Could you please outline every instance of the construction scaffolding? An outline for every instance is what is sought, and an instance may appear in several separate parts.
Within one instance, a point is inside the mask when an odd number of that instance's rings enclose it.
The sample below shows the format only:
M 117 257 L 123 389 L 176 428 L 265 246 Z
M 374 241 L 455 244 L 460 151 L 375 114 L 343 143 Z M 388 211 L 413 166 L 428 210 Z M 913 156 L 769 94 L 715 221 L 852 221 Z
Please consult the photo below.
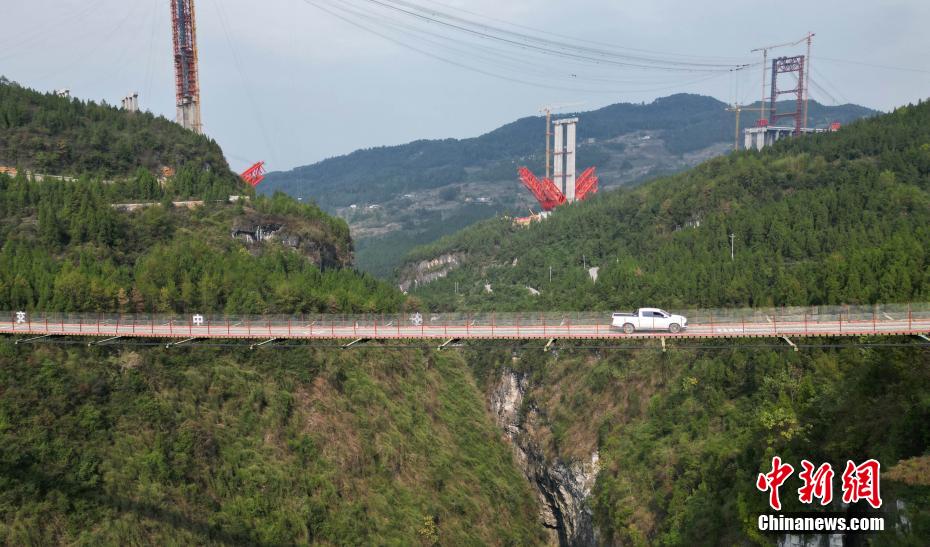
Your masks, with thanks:
M 176 91 L 177 123 L 198 134 L 203 134 L 201 118 L 199 76 L 194 0 L 171 0 L 175 72 L 176 78 Z
M 794 118 L 794 135 L 801 135 L 804 122 L 805 86 L 805 58 L 802 54 L 798 56 L 780 57 L 772 60 L 771 77 L 771 91 L 768 123 L 773 126 L 777 125 L 778 119 L 789 118 Z M 796 106 L 793 112 L 778 112 L 777 107 L 778 96 L 787 94 L 794 95 L 796 99 Z M 797 74 L 797 85 L 792 89 L 783 90 L 778 87 L 778 75 L 792 73 Z

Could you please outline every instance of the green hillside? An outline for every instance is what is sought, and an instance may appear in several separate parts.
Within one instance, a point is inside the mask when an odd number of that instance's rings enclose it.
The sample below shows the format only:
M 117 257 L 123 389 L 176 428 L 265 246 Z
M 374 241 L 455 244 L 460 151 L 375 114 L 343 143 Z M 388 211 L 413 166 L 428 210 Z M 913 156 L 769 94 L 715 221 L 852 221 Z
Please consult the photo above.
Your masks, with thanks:
M 673 308 L 930 301 L 930 104 L 925 103 L 850 125 L 838 133 L 785 141 L 761 153 L 745 152 L 715 159 L 685 173 L 650 183 L 636 189 L 605 192 L 588 202 L 560 208 L 549 219 L 525 229 L 514 227 L 505 219 L 491 220 L 412 253 L 407 264 L 452 253 L 462 256 L 463 266 L 444 278 L 414 293 L 437 308 L 552 309 L 613 309 L 655 305 Z M 585 268 L 599 267 L 596 284 Z M 734 234 L 734 260 L 730 259 L 730 234 Z M 526 286 L 540 290 L 540 296 L 531 295 Z M 483 289 L 487 282 L 494 288 L 491 295 Z
M 319 203 L 324 209 L 349 221 L 358 244 L 358 267 L 385 279 L 392 276 L 401 256 L 410 249 L 455 232 L 475 222 L 501 213 L 526 215 L 528 207 L 538 211 L 538 204 L 519 182 L 515 171 L 524 164 L 539 174 L 544 173 L 544 117 L 534 116 L 517 120 L 478 137 L 463 139 L 421 140 L 402 145 L 360 150 L 289 171 L 270 173 L 261 190 L 267 193 L 279 191 Z M 708 96 L 678 94 L 641 104 L 622 103 L 575 114 L 560 112 L 558 117 L 578 116 L 578 167 L 597 166 L 601 189 L 630 185 L 687 169 L 705 160 L 731 151 L 733 142 L 734 114 L 726 110 L 726 104 Z M 826 106 L 813 101 L 810 106 L 810 126 L 827 127 L 833 120 L 848 123 L 876 112 L 856 105 Z M 740 117 L 744 128 L 755 123 L 751 112 Z
M 468 344 L 463 349 L 399 348 L 373 342 L 351 350 L 285 341 L 250 350 L 244 345 L 163 347 L 163 341 L 126 340 L 88 347 L 87 339 L 58 337 L 25 344 L 0 339 L 0 544 L 19 545 L 293 545 L 533 545 L 556 541 L 612 545 L 774 545 L 782 538 L 758 534 L 755 519 L 768 508 L 754 480 L 776 454 L 798 466 L 802 457 L 841 470 L 847 460 L 879 459 L 887 532 L 854 538 L 873 545 L 925 545 L 930 539 L 930 352 L 919 338 L 870 338 L 798 342 L 800 352 L 779 341 L 670 342 L 666 352 L 647 344 L 600 348 L 558 341 L 549 353 L 533 342 Z M 401 273 L 408 277 L 447 267 L 447 276 L 405 294 L 353 268 L 354 246 L 347 222 L 281 194 L 231 201 L 229 195 L 248 194 L 239 179 L 195 146 L 174 176 L 161 183 L 143 161 L 119 169 L 110 158 L 102 168 L 63 163 L 60 169 L 76 180 L 0 176 L 0 308 L 149 313 L 349 313 L 433 309 L 606 310 L 647 304 L 672 307 L 930 301 L 930 103 L 852 124 L 838 133 L 782 142 L 772 149 L 713 159 L 695 169 L 558 210 L 547 221 L 520 230 L 501 220 L 486 221 L 414 252 Z M 36 120 L 59 100 L 17 88 L 36 102 Z M 817 510 L 797 503 L 793 482 L 781 490 L 788 510 Z M 129 115 L 103 106 L 105 124 Z M 455 259 L 415 272 L 417 264 L 442 257 Z M 131 135 L 169 123 L 150 118 Z M 45 147 L 41 138 L 25 149 L 34 156 Z M 0 143 L 20 130 L 0 126 Z M 862 503 L 835 511 L 867 513 Z M 730 233 L 735 234 L 735 259 L 730 261 Z M 204 201 L 189 209 L 180 200 Z M 601 268 L 594 283 L 589 267 Z
M 86 339 L 59 338 L 18 346 L 10 337 L 0 341 L 0 545 L 90 545 L 495 544 L 528 545 L 541 541 L 534 497 L 487 414 L 469 368 L 460 356 L 412 350 L 343 351 L 335 348 L 222 347 L 165 349 L 162 341 L 142 340 L 88 348 Z M 5 84 L 0 86 L 0 112 L 10 113 L 29 103 L 29 124 L 0 125 L 0 143 L 17 142 L 23 134 L 56 135 L 75 156 L 46 163 L 46 140 L 30 137 L 15 155 L 17 166 L 71 175 L 67 179 L 0 176 L 0 308 L 118 313 L 359 313 L 399 311 L 406 303 L 402 293 L 352 268 L 353 246 L 346 223 L 282 194 L 230 201 L 228 196 L 250 193 L 229 170 L 216 146 L 164 120 L 60 99 Z M 122 131 L 130 142 L 158 134 L 153 156 L 124 163 L 100 142 L 84 142 L 84 135 Z M 160 182 L 151 171 L 176 150 L 178 174 Z M 62 112 L 76 114 L 79 124 L 61 129 L 55 121 Z
M 128 113 L 112 106 L 36 92 L 0 77 L 0 165 L 54 175 L 95 175 L 107 178 L 115 178 L 133 175 L 139 167 L 156 174 L 164 166 L 177 170 L 189 165 L 199 171 L 210 172 L 228 178 L 232 177 L 220 147 L 207 137 L 195 134 L 162 117 L 156 117 L 149 113 Z
M 412 351 L 379 351 L 196 349 L 172 351 L 131 347 L 100 349 L 14 346 L 0 341 L 0 543 L 7 545 L 291 545 L 295 544 L 388 545 L 535 544 L 539 539 L 532 494 L 483 411 L 481 396 L 460 356 Z
M 879 346 L 869 348 L 849 346 L 849 341 L 832 340 L 841 347 L 802 348 L 797 354 L 786 344 L 729 341 L 694 344 L 669 343 L 670 349 L 585 350 L 557 342 L 557 355 L 527 349 L 511 364 L 511 348 L 473 350 L 466 355 L 481 384 L 492 390 L 503 375 L 514 373 L 528 381 L 519 426 L 528 443 L 537 443 L 549 464 L 590 461 L 592 453 L 598 454 L 600 470 L 588 501 L 592 523 L 603 545 L 775 545 L 780 536 L 759 533 L 757 516 L 772 513 L 766 496 L 755 488 L 757 473 L 771 471 L 771 458 L 776 455 L 798 469 L 780 490 L 785 512 L 816 512 L 821 508 L 798 503 L 800 461 L 829 462 L 835 471 L 834 496 L 841 496 L 840 476 L 848 459 L 858 463 L 874 457 L 882 464 L 881 490 L 886 532 L 845 538 L 871 545 L 925 546 L 930 538 L 930 376 L 930 351 L 916 340 L 871 340 Z M 846 509 L 835 503 L 830 509 L 839 513 L 870 515 L 868 506 L 863 502 Z M 908 347 L 881 346 L 898 343 Z
M 487 181 L 487 170 L 494 166 L 504 167 L 503 180 L 514 181 L 516 177 L 513 161 L 519 159 L 537 172 L 543 172 L 542 137 L 545 125 L 543 117 L 535 116 L 520 119 L 478 137 L 465 139 L 421 140 L 402 145 L 365 149 L 285 172 L 270 173 L 265 184 L 265 191 L 284 191 L 292 195 L 313 199 L 326 208 L 345 206 L 354 203 L 379 203 L 401 194 L 470 180 Z M 579 117 L 578 139 L 583 145 L 579 152 L 578 165 L 596 164 L 606 170 L 609 151 L 597 144 L 627 134 L 642 131 L 658 131 L 671 154 L 679 155 L 700 150 L 721 142 L 732 143 L 734 127 L 733 114 L 726 111 L 726 104 L 711 97 L 679 93 L 647 104 L 619 103 L 589 112 L 565 113 L 557 117 Z M 852 105 L 828 107 L 813 101 L 811 105 L 811 126 L 823 128 L 833 121 L 849 122 L 875 113 L 869 109 Z M 744 126 L 751 126 L 755 121 L 748 115 L 741 120 Z M 583 146 L 588 139 L 594 139 L 595 146 Z M 514 193 L 521 190 L 517 184 L 513 189 Z
M 149 174 L 142 173 L 131 183 L 112 185 L 89 180 L 32 182 L 22 175 L 14 179 L 0 174 L 0 213 L 4 214 L 0 234 L 0 307 L 7 309 L 35 309 L 71 311 L 173 312 L 216 311 L 235 313 L 367 312 L 396 310 L 402 299 L 389 287 L 346 267 L 351 263 L 351 242 L 345 222 L 329 217 L 312 205 L 302 205 L 282 195 L 236 204 L 210 203 L 192 210 L 156 205 L 128 213 L 115 209 L 111 204 L 139 201 L 139 194 L 154 189 L 149 198 L 170 199 Z M 276 240 L 250 246 L 230 233 L 263 223 L 283 227 L 283 232 L 303 239 L 305 244 L 293 249 Z
M 556 354 L 527 349 L 511 363 L 509 349 L 474 351 L 468 358 L 480 381 L 491 391 L 510 373 L 526 379 L 520 427 L 527 442 L 539 444 L 549 463 L 587 461 L 596 453 L 602 466 L 589 500 L 593 525 L 605 544 L 773 544 L 779 538 L 758 533 L 755 518 L 770 511 L 754 482 L 776 454 L 795 465 L 803 458 L 843 468 L 847 459 L 881 461 L 887 532 L 858 538 L 875 545 L 924 545 L 930 538 L 930 397 L 930 364 L 927 344 L 918 339 L 863 338 L 858 340 L 794 340 L 803 347 L 797 353 L 781 341 L 671 341 L 667 352 L 647 348 L 591 351 L 556 341 Z M 411 254 L 405 275 L 416 276 L 415 264 L 439 257 L 456 255 L 459 267 L 445 267 L 448 275 L 411 292 L 431 309 L 602 310 L 658 305 L 671 308 L 930 301 L 930 102 L 853 124 L 837 133 L 782 142 L 770 149 L 715 159 L 685 173 L 628 190 L 605 192 L 592 201 L 558 209 L 549 219 L 528 228 L 515 228 L 503 220 L 487 221 Z M 813 511 L 783 489 L 788 511 Z M 601 267 L 595 283 L 584 267 Z M 735 258 L 730 261 L 730 233 L 735 234 Z M 542 291 L 532 296 L 526 286 Z

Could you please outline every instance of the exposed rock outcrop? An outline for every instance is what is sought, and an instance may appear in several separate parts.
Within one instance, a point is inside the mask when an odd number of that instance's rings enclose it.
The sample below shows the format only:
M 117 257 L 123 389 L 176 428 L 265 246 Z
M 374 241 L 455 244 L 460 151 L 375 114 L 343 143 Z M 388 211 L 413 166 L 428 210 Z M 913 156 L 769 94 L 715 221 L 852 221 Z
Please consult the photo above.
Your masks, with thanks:
M 424 260 L 406 268 L 400 279 L 399 288 L 405 292 L 409 291 L 411 287 L 415 287 L 427 284 L 438 279 L 445 277 L 460 265 L 463 257 L 461 253 L 448 253 L 430 260 Z
M 294 225 L 294 221 L 271 215 L 263 215 L 253 214 L 236 219 L 231 229 L 231 237 L 243 241 L 249 249 L 257 250 L 270 243 L 277 243 L 301 253 L 322 268 L 334 268 L 343 267 L 351 263 L 351 255 L 341 251 L 334 243 L 324 240 L 322 231 L 313 226 Z
M 592 521 L 592 514 L 587 502 L 599 469 L 597 452 L 592 453 L 590 462 L 565 462 L 558 460 L 550 462 L 533 438 L 532 431 L 536 428 L 539 416 L 535 408 L 524 408 L 524 397 L 528 388 L 526 376 L 505 369 L 489 396 L 490 408 L 498 424 L 510 440 L 518 464 L 537 492 L 540 508 L 540 520 L 549 532 L 549 543 L 555 545 L 588 546 L 597 544 L 597 536 Z

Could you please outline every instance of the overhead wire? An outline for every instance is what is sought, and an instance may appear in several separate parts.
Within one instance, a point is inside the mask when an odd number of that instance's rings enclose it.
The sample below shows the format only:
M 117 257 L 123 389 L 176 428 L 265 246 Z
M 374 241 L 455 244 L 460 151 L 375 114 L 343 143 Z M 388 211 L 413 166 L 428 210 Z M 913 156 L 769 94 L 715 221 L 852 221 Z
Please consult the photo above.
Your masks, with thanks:
M 74 29 L 77 22 L 83 22 L 84 18 L 99 6 L 105 0 L 91 0 L 90 2 L 82 3 L 80 11 L 65 14 L 61 17 L 50 22 L 46 19 L 47 24 L 32 27 L 33 32 L 24 37 L 17 38 L 13 44 L 0 48 L 3 52 L 0 56 L 0 61 L 15 56 L 20 49 L 33 47 L 43 41 L 47 47 L 50 38 L 69 39 L 64 33 L 53 34 L 52 30 L 64 25 Z M 13 32 L 7 34 L 12 36 Z
M 380 37 L 402 47 L 416 52 L 431 58 L 462 68 L 483 74 L 492 77 L 518 83 L 526 83 L 519 79 L 498 74 L 476 67 L 471 66 L 436 54 L 404 42 L 377 30 L 366 26 L 334 11 L 314 0 L 302 0 L 306 3 L 350 25 Z M 558 87 L 553 87 L 556 89 L 563 89 Z
M 407 8 L 416 5 L 408 2 L 395 2 L 376 0 L 360 0 L 360 1 L 394 11 L 428 23 L 434 23 L 466 34 L 520 48 L 533 50 L 577 61 L 635 69 L 666 71 L 695 72 L 725 72 L 737 67 L 730 65 L 677 62 L 627 56 L 522 34 L 464 21 L 454 16 L 447 15 L 435 16 L 418 12 L 415 8 Z
M 692 58 L 740 64 L 753 61 L 747 58 L 741 57 L 701 56 L 663 51 L 629 47 L 601 41 L 597 41 L 553 32 L 549 30 L 524 25 L 492 17 L 433 0 L 424 0 L 428 3 L 441 6 L 445 8 L 485 19 L 517 28 L 569 40 L 622 50 L 686 58 Z
M 357 8 L 348 7 L 346 2 L 335 2 L 323 0 L 302 0 L 306 3 L 355 27 L 380 37 L 402 47 L 446 63 L 502 80 L 540 87 L 577 92 L 600 93 L 615 93 L 622 91 L 615 88 L 594 89 L 575 85 L 560 85 L 551 83 L 554 77 L 553 70 L 533 72 L 527 68 L 525 58 L 516 57 L 478 45 L 451 38 L 432 32 L 412 28 L 409 24 L 398 22 L 394 19 L 359 12 Z M 439 47 L 470 59 L 476 57 L 474 51 L 464 51 L 448 44 L 444 44 L 441 40 L 448 40 L 452 43 L 482 50 L 498 57 L 479 56 L 488 62 L 482 66 L 476 66 L 467 62 L 439 54 L 433 49 L 426 49 L 410 43 L 411 38 L 426 43 L 432 48 Z M 646 92 L 685 87 L 703 82 L 728 73 L 719 72 L 684 82 L 680 80 L 673 82 L 663 82 L 664 86 L 622 90 L 630 92 Z M 494 65 L 499 69 L 504 64 L 501 59 L 512 60 L 516 65 L 505 67 L 511 70 L 505 74 L 489 70 L 488 65 Z M 586 84 L 588 80 L 610 83 L 618 82 L 596 77 L 587 77 L 577 78 L 577 74 L 571 74 L 570 82 L 580 81 Z M 545 81 L 530 82 L 515 76 L 514 72 L 545 78 Z M 386 34 L 386 28 L 393 29 L 404 28 L 403 38 Z M 425 33 L 439 40 L 423 38 Z
M 149 47 L 143 83 L 143 87 L 142 92 L 144 97 L 147 97 L 152 90 L 154 80 L 155 66 L 155 56 L 156 30 L 160 30 L 162 18 L 161 15 L 160 2 L 152 2 L 153 6 L 153 16 L 152 27 L 149 42 Z
M 822 91 L 832 98 L 834 93 L 840 98 L 844 104 L 849 104 L 850 102 L 847 97 L 845 97 L 839 87 L 835 85 L 829 80 L 818 70 L 812 70 L 810 75 L 815 77 L 818 83 L 814 84 Z M 827 91 L 823 86 L 828 86 L 832 92 Z M 835 104 L 840 104 L 840 101 L 838 101 L 834 98 Z
M 812 87 L 814 87 L 821 94 L 831 102 L 833 106 L 839 105 L 839 101 L 822 86 L 813 78 L 810 78 L 809 81 Z
M 361 0 L 367 3 L 376 5 L 459 31 L 517 46 L 537 49 L 551 54 L 568 56 L 580 60 L 592 60 L 596 62 L 611 62 L 623 66 L 649 69 L 694 71 L 703 70 L 728 70 L 735 68 L 733 64 L 673 60 L 624 54 L 603 49 L 586 47 L 571 43 L 542 38 L 537 35 L 530 35 L 483 24 L 428 8 L 414 3 L 401 0 Z M 627 61 L 619 62 L 620 59 L 638 61 L 634 64 Z
M 124 16 L 106 31 L 101 34 L 106 38 L 94 42 L 90 50 L 85 52 L 73 50 L 69 51 L 75 55 L 64 55 L 66 62 L 64 68 L 57 67 L 39 76 L 38 79 L 44 79 L 53 75 L 59 76 L 64 74 L 68 74 L 83 67 L 77 62 L 78 58 L 96 58 L 99 51 L 105 46 L 109 44 L 112 40 L 127 24 L 135 14 L 140 4 L 134 2 L 129 4 L 129 9 Z
M 478 59 L 484 60 L 483 67 L 491 65 L 507 69 L 509 75 L 520 73 L 530 74 L 544 79 L 549 82 L 560 77 L 568 80 L 614 84 L 640 84 L 654 86 L 658 84 L 667 85 L 680 85 L 680 80 L 649 83 L 638 80 L 620 80 L 583 74 L 579 77 L 576 73 L 560 73 L 561 67 L 556 70 L 550 62 L 546 64 L 538 63 L 527 57 L 518 57 L 501 50 L 486 45 L 474 44 L 452 38 L 388 17 L 377 17 L 359 10 L 351 8 L 343 4 L 332 6 L 347 15 L 367 20 L 371 24 L 401 30 L 403 38 L 396 38 L 397 40 L 410 39 L 415 35 L 432 46 L 446 49 L 471 60 Z M 486 52 L 486 56 L 451 46 L 443 42 L 444 38 L 456 44 Z M 433 38 L 424 38 L 423 34 Z
M 144 51 L 144 40 L 130 40 L 131 46 L 120 49 L 118 56 L 113 62 L 108 63 L 108 71 L 104 73 L 96 73 L 92 75 L 95 80 L 110 81 L 125 68 L 137 58 L 136 52 Z M 140 28 L 144 31 L 145 28 L 155 28 L 154 17 L 157 15 L 153 12 L 134 20 L 142 23 L 136 26 Z M 157 7 L 157 2 L 152 2 L 153 7 Z
M 243 70 L 241 61 L 230 34 L 225 12 L 219 0 L 213 0 L 224 35 L 226 39 L 237 70 L 241 80 L 242 88 L 244 89 L 252 107 L 252 111 L 263 137 L 266 147 L 276 161 L 278 160 L 277 155 L 276 148 L 271 145 L 268 132 L 258 103 L 255 98 L 251 88 Z

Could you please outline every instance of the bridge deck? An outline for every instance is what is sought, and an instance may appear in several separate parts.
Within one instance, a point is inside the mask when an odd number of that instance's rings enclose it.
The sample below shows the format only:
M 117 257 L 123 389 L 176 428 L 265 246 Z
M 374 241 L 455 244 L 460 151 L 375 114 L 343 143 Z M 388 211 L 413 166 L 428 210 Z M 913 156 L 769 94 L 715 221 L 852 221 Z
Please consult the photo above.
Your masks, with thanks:
M 685 313 L 689 318 L 689 327 L 680 333 L 646 330 L 628 334 L 611 327 L 609 313 L 414 314 L 396 315 L 323 315 L 292 317 L 277 316 L 249 317 L 215 316 L 107 315 L 85 314 L 0 313 L 0 334 L 106 337 L 248 339 L 274 338 L 285 339 L 550 339 L 718 338 L 783 337 L 890 335 L 914 335 L 930 333 L 930 305 L 857 307 L 731 310 L 695 310 Z

